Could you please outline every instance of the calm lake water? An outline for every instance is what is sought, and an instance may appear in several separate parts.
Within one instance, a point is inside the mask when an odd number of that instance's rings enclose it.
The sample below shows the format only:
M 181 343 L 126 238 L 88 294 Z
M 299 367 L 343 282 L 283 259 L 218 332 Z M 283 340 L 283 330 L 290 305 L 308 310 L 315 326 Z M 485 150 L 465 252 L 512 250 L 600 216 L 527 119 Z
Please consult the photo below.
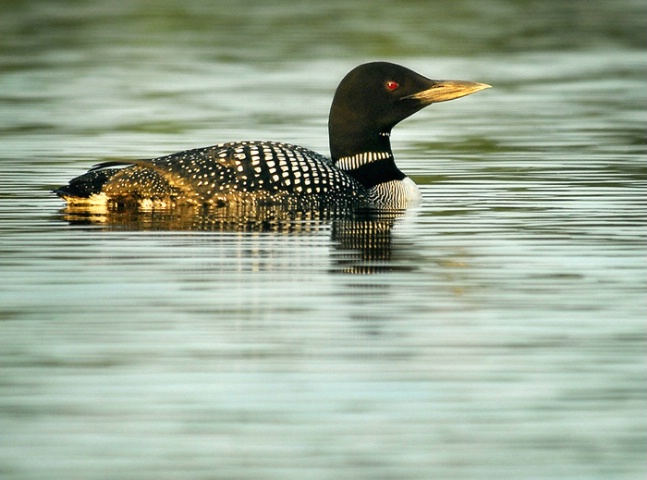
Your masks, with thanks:
M 2 2 L 0 17 L 0 473 L 1 479 L 554 479 L 644 479 L 647 474 L 646 360 L 647 266 L 647 85 L 647 5 L 642 1 L 407 1 L 386 3 L 367 1 L 288 2 L 139 0 L 124 2 L 46 0 Z M 102 160 L 150 157 L 231 140 L 281 140 L 327 153 L 327 113 L 337 81 L 356 64 L 377 59 L 396 61 L 431 77 L 483 81 L 495 87 L 467 98 L 430 107 L 395 128 L 392 141 L 398 165 L 422 187 L 424 205 L 398 218 L 330 219 L 303 218 L 237 225 L 210 219 L 173 219 L 149 216 L 81 219 L 66 214 L 50 190 Z

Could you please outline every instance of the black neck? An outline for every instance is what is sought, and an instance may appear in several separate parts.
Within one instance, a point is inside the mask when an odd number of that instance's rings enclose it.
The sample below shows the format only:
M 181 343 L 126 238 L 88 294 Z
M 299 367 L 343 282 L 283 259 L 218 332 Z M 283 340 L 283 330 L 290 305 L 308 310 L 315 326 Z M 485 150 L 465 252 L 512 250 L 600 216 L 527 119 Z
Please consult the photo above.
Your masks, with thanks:
M 331 155 L 333 162 L 337 162 L 341 157 L 349 157 L 366 152 L 384 152 L 392 154 L 390 143 L 390 132 L 378 132 L 354 131 L 351 129 L 335 129 L 331 124 L 330 129 L 330 145 Z
M 379 184 L 390 181 L 403 179 L 407 176 L 398 169 L 392 156 L 386 159 L 377 160 L 363 165 L 353 170 L 345 172 L 354 178 L 362 184 L 365 188 L 369 189 Z
M 329 137 L 332 162 L 367 188 L 371 188 L 379 184 L 394 180 L 401 180 L 406 177 L 397 167 L 393 158 L 390 142 L 390 134 L 392 125 L 382 122 L 375 122 L 374 114 L 363 112 L 361 107 L 346 101 L 340 102 L 334 100 L 331 109 L 329 120 Z

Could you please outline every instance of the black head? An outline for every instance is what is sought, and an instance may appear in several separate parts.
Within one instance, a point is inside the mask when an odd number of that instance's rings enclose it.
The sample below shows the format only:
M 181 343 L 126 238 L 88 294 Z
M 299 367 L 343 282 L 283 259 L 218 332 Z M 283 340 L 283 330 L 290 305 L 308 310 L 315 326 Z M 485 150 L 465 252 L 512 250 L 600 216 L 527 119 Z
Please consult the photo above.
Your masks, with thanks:
M 331 108 L 329 120 L 330 147 L 333 159 L 368 151 L 390 151 L 388 135 L 396 124 L 430 104 L 461 97 L 489 87 L 489 85 L 469 82 L 431 80 L 407 68 L 387 62 L 374 62 L 358 66 L 346 75 L 337 88 Z

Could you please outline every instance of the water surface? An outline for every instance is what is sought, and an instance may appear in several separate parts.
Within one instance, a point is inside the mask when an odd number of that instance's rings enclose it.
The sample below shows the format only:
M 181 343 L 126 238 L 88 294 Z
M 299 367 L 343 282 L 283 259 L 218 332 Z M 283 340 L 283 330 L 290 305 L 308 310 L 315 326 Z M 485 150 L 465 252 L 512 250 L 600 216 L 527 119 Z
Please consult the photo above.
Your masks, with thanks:
M 340 478 L 504 478 L 643 479 L 647 471 L 645 418 L 646 190 L 647 61 L 643 33 L 647 10 L 641 2 L 433 2 L 402 2 L 385 6 L 365 1 L 285 4 L 278 2 L 139 1 L 119 5 L 65 1 L 7 2 L 0 17 L 0 397 L 0 475 L 3 479 Z M 150 217 L 84 221 L 67 216 L 51 190 L 101 160 L 144 158 L 231 140 L 282 140 L 327 153 L 326 115 L 337 81 L 354 65 L 376 58 L 397 61 L 430 76 L 492 83 L 494 89 L 424 110 L 395 128 L 392 141 L 398 165 L 420 185 L 425 203 L 403 216 L 347 220 L 304 217 L 244 226 L 207 221 Z

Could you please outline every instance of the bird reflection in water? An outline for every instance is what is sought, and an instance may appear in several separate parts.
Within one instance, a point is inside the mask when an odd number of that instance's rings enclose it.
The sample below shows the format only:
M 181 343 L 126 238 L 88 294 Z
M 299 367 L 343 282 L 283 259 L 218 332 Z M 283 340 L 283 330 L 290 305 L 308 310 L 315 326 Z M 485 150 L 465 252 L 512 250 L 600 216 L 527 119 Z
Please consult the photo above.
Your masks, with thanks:
M 394 264 L 392 260 L 394 250 L 393 227 L 406 216 L 410 216 L 411 211 L 383 211 L 369 210 L 354 212 L 348 210 L 336 211 L 332 209 L 310 210 L 292 210 L 279 206 L 238 205 L 233 207 L 213 208 L 198 212 L 194 209 L 151 210 L 147 211 L 115 208 L 67 207 L 61 210 L 61 219 L 75 226 L 92 226 L 114 231 L 162 231 L 212 232 L 265 233 L 296 236 L 310 235 L 319 237 L 322 233 L 330 232 L 332 273 L 365 274 L 407 270 L 412 268 Z

